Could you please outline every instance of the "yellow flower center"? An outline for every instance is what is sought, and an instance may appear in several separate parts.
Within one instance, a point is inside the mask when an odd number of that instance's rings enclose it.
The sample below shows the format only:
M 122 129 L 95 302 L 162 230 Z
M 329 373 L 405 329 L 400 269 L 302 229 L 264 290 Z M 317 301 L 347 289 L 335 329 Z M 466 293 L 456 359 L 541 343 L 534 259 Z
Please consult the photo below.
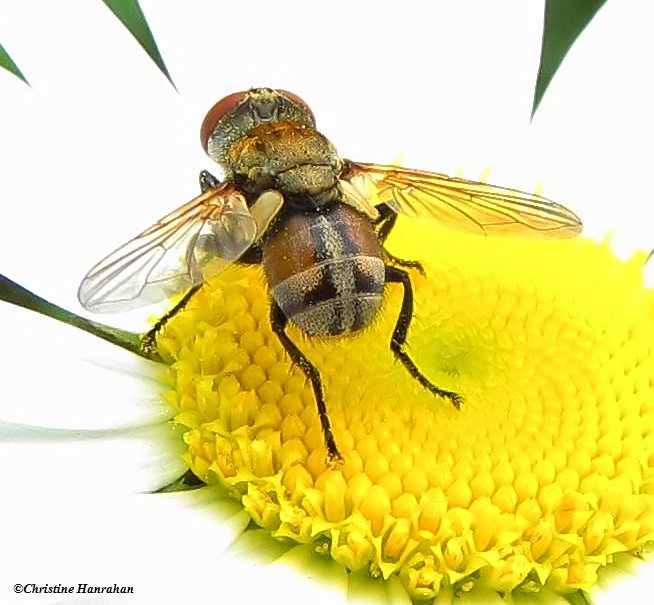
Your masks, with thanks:
M 614 256 L 610 246 L 582 238 L 566 241 L 533 241 L 486 238 L 445 231 L 414 223 L 399 226 L 388 247 L 396 256 L 422 261 L 428 277 L 412 272 L 416 308 L 406 347 L 419 368 L 435 384 L 465 397 L 461 410 L 426 391 L 394 357 L 388 346 L 401 304 L 402 286 L 388 284 L 382 310 L 370 328 L 352 336 L 327 339 L 309 338 L 290 325 L 287 333 L 319 370 L 336 442 L 345 460 L 342 466 L 329 469 L 313 392 L 301 369 L 293 365 L 270 328 L 268 292 L 261 267 L 234 266 L 213 279 L 168 323 L 159 341 L 160 352 L 170 362 L 171 390 L 166 397 L 177 409 L 176 421 L 188 428 L 186 463 L 205 483 L 221 483 L 237 496 L 255 521 L 276 537 L 314 544 L 350 570 L 368 568 L 375 577 L 398 574 L 412 598 L 433 598 L 445 585 L 468 589 L 477 583 L 501 592 L 549 587 L 561 592 L 590 588 L 616 552 L 638 553 L 654 532 L 654 293 L 642 285 L 643 254 L 625 263 Z

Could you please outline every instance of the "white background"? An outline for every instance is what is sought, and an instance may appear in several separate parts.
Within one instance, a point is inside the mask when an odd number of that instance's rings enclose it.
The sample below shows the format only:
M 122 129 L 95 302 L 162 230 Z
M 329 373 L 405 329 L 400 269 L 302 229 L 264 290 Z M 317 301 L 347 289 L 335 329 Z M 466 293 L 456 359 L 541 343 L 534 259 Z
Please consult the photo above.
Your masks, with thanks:
M 0 2 L 0 40 L 31 83 L 30 88 L 8 73 L 0 72 L 0 271 L 58 304 L 81 313 L 75 297 L 79 280 L 93 263 L 161 216 L 196 195 L 198 170 L 214 168 L 199 146 L 199 126 L 207 109 L 225 94 L 255 86 L 283 87 L 300 95 L 314 109 L 319 129 L 332 140 L 344 157 L 390 164 L 400 155 L 405 165 L 477 178 L 489 166 L 493 183 L 530 190 L 542 183 L 545 194 L 579 213 L 592 236 L 614 231 L 621 245 L 648 248 L 654 244 L 650 215 L 654 196 L 651 188 L 654 92 L 652 4 L 646 0 L 610 0 L 574 47 L 552 85 L 531 126 L 529 118 L 540 49 L 543 2 L 512 1 L 293 2 L 289 0 L 237 2 L 167 2 L 145 0 L 141 3 L 177 89 L 173 88 L 128 33 L 98 0 Z

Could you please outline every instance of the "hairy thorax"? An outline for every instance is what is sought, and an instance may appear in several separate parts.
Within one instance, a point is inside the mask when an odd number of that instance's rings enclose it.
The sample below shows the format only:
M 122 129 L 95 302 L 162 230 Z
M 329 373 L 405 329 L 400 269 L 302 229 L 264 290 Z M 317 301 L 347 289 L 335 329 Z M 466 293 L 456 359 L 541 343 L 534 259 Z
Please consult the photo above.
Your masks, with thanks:
M 274 188 L 282 192 L 290 203 L 299 202 L 315 207 L 335 200 L 338 194 L 336 183 L 343 164 L 332 144 L 323 135 L 311 128 L 296 122 L 265 123 L 253 129 L 244 137 L 232 144 L 227 153 L 227 163 L 235 181 L 247 194 L 255 196 L 265 189 Z

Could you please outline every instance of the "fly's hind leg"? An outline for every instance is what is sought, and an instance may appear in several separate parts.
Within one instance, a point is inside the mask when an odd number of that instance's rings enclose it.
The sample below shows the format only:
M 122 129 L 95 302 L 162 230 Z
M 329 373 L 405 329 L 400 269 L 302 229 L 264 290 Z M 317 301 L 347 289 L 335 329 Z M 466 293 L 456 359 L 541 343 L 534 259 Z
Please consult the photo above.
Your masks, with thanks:
M 398 214 L 386 204 L 380 204 L 375 207 L 380 214 L 375 223 L 378 227 L 377 236 L 382 245 L 386 257 L 395 265 L 402 267 L 417 269 L 422 275 L 426 275 L 422 264 L 418 261 L 400 259 L 386 250 L 385 242 L 392 230 L 396 222 Z
M 335 442 L 324 398 L 321 379 L 319 372 L 287 335 L 285 330 L 288 320 L 274 299 L 271 303 L 271 312 L 270 316 L 272 329 L 295 364 L 301 368 L 311 383 L 316 401 L 323 436 L 328 452 L 328 463 L 332 465 L 343 461 Z
M 409 356 L 403 349 L 413 314 L 413 290 L 409 274 L 405 271 L 396 267 L 386 266 L 386 282 L 402 283 L 404 291 L 400 313 L 391 339 L 390 347 L 397 359 L 399 359 L 413 377 L 423 386 L 436 395 L 447 398 L 459 410 L 464 398 L 457 393 L 442 389 L 433 384 L 423 375 Z

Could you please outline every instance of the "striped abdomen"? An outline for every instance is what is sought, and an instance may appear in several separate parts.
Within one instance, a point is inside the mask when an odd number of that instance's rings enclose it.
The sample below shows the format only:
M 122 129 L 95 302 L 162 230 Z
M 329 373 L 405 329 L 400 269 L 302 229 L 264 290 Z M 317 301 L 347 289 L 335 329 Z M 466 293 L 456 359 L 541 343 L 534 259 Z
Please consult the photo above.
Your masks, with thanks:
M 326 336 L 355 331 L 368 325 L 381 304 L 385 278 L 385 270 L 381 248 L 376 234 L 369 220 L 348 205 L 337 203 L 319 212 L 296 213 L 283 217 L 271 231 L 263 244 L 263 263 L 273 297 L 288 319 L 312 336 Z

